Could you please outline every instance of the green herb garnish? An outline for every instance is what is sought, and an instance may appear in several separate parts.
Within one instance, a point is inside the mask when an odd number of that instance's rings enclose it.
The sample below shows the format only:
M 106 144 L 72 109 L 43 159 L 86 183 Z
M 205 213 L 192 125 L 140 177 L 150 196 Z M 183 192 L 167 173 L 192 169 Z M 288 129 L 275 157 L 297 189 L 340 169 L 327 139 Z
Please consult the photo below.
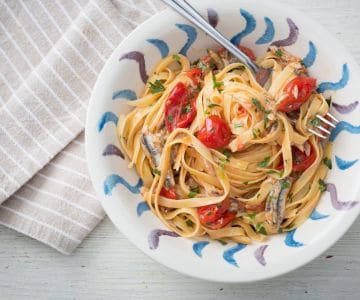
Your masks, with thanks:
M 173 119 L 173 116 L 171 115 L 170 114 L 167 118 L 170 123 L 172 123 Z
M 224 149 L 222 152 L 224 156 L 225 155 L 228 161 L 229 161 L 229 159 L 231 156 L 232 152 L 229 150 L 228 149 Z
M 275 55 L 280 58 L 283 56 L 283 51 L 281 49 L 277 49 L 275 52 Z
M 234 125 L 234 128 L 240 128 L 244 126 L 244 124 L 242 123 L 234 123 L 233 127 Z
M 179 62 L 180 60 L 180 56 L 177 54 L 173 54 L 173 56 L 172 56 L 175 61 Z
M 160 176 L 161 176 L 161 171 L 155 168 L 155 169 L 152 170 L 153 174 Z
M 326 99 L 326 101 L 329 107 L 329 109 L 332 103 L 332 98 L 330 97 Z
M 326 190 L 326 183 L 321 179 L 319 179 L 318 182 L 320 191 L 323 192 Z
M 315 127 L 316 127 L 320 125 L 320 120 L 316 117 L 314 118 L 309 122 L 314 126 Z
M 214 89 L 218 89 L 222 87 L 223 86 L 223 82 L 220 82 L 216 81 L 216 77 L 213 73 L 212 75 L 213 87 Z
M 281 228 L 279 228 L 278 231 L 278 233 L 283 233 L 283 229 Z
M 221 107 L 221 105 L 214 103 L 212 103 L 207 106 L 210 108 L 217 107 Z
M 262 161 L 257 164 L 259 167 L 263 167 L 263 168 L 268 166 L 270 159 L 270 157 L 268 156 L 266 157 L 265 157 Z
M 261 234 L 263 235 L 267 235 L 267 233 L 265 227 L 263 227 L 263 225 L 259 223 L 257 223 L 255 227 L 256 231 Z
M 191 105 L 189 102 L 186 106 L 182 107 L 181 113 L 183 114 L 188 113 L 190 113 L 192 109 L 191 110 Z
M 255 220 L 257 213 L 255 212 L 251 213 L 250 212 L 247 216 L 253 221 L 255 221 Z
M 207 69 L 207 65 L 200 61 L 197 65 L 202 71 L 205 71 Z
M 225 241 L 220 239 L 216 240 L 222 245 L 226 245 L 229 244 Z
M 323 162 L 328 168 L 329 169 L 331 170 L 332 168 L 332 162 L 330 158 L 326 157 L 323 159 Z
M 252 131 L 253 137 L 254 139 L 257 138 L 260 134 L 261 133 L 259 128 L 253 128 Z
M 194 223 L 192 220 L 188 219 L 187 219 L 185 223 L 186 223 L 187 226 L 192 227 L 193 227 Z
M 188 196 L 190 198 L 194 198 L 199 192 L 200 194 L 200 189 L 198 185 L 197 187 L 195 187 L 191 188 L 189 193 Z
M 154 83 L 150 82 L 149 83 L 150 90 L 152 94 L 158 93 L 164 91 L 165 89 L 165 88 L 161 82 L 160 80 L 155 80 L 155 82 Z
M 290 183 L 287 181 L 283 181 L 281 184 L 281 188 L 284 189 L 288 189 L 290 187 Z
M 254 98 L 252 98 L 252 102 L 255 106 L 256 107 L 255 111 L 258 112 L 258 111 L 262 111 L 266 110 L 264 108 L 258 99 Z

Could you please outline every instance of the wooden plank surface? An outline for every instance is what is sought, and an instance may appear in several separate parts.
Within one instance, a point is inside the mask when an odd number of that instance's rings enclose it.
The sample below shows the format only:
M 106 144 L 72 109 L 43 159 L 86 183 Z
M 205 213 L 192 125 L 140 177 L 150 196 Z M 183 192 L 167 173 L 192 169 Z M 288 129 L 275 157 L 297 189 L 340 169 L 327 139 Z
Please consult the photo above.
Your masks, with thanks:
M 358 219 L 345 236 L 333 247 L 320 257 L 304 267 L 281 277 L 253 284 L 237 285 L 210 283 L 190 278 L 177 273 L 155 262 L 135 247 L 116 230 L 109 220 L 105 219 L 89 236 L 72 256 L 64 256 L 40 243 L 4 227 L 0 225 L 0 299 L 173 299 L 309 299 L 360 299 L 360 219 Z M 289 4 L 303 11 L 321 23 L 343 43 L 360 63 L 360 0 L 283 0 L 278 2 Z

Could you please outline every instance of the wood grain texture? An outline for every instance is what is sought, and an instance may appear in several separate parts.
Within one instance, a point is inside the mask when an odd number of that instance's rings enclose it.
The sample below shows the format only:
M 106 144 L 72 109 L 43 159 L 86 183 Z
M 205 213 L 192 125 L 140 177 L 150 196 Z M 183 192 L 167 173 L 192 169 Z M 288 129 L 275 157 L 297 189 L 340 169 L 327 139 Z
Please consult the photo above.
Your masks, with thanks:
M 360 299 L 360 219 L 358 219 L 344 237 L 333 247 L 321 256 L 301 269 L 277 278 L 254 284 L 235 285 L 211 283 L 193 279 L 177 273 L 155 262 L 141 252 L 116 230 L 109 220 L 105 219 L 89 236 L 72 256 L 64 256 L 40 243 L 4 227 L 0 225 L 0 299 L 173 299 L 290 299 L 342 299 Z M 343 43 L 360 63 L 360 0 L 283 0 L 278 2 L 289 4 L 303 11 L 322 24 Z

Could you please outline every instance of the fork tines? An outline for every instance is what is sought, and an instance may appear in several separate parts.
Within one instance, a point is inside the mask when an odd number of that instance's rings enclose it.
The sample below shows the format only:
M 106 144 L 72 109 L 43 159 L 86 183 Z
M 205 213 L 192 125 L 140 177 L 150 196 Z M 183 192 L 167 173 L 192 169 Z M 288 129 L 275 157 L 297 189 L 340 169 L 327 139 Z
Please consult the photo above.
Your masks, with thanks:
M 326 118 L 317 114 L 316 116 L 323 124 L 320 123 L 320 124 L 315 126 L 316 130 L 309 128 L 308 127 L 308 131 L 312 133 L 318 137 L 322 139 L 326 139 L 330 136 L 331 132 L 331 129 L 336 127 L 336 124 L 339 122 L 338 119 L 331 114 L 329 113 L 328 112 L 325 116 L 329 118 Z M 326 125 L 323 125 L 326 124 L 328 128 L 323 127 Z

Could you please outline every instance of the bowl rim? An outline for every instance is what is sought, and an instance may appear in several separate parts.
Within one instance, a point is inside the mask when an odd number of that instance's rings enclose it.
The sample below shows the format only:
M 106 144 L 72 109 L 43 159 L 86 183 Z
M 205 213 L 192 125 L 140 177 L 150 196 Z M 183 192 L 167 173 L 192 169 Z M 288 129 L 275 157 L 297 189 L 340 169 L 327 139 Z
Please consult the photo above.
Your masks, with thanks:
M 129 241 L 143 252 L 154 260 L 171 269 L 194 278 L 215 282 L 232 283 L 243 283 L 260 281 L 280 276 L 297 269 L 312 261 L 335 244 L 348 230 L 360 213 L 360 205 L 356 208 L 357 212 L 346 218 L 342 218 L 342 227 L 339 228 L 334 235 L 324 234 L 312 245 L 307 245 L 306 250 L 312 254 L 304 255 L 299 259 L 294 260 L 293 264 L 274 270 L 272 274 L 268 274 L 247 280 L 243 280 L 238 278 L 224 280 L 219 276 L 214 276 L 210 274 L 197 275 L 184 268 L 180 269 L 167 261 L 160 256 L 156 256 L 153 251 L 137 243 L 135 238 L 120 225 L 113 212 L 108 210 L 105 204 L 106 199 L 103 193 L 95 182 L 95 173 L 94 162 L 88 159 L 92 151 L 89 143 L 91 132 L 90 128 L 93 121 L 89 116 L 96 100 L 94 97 L 95 91 L 101 88 L 103 80 L 106 76 L 107 70 L 112 67 L 111 62 L 117 54 L 119 48 L 141 32 L 143 27 L 154 22 L 155 18 L 166 16 L 173 10 L 166 8 L 146 20 L 136 28 L 126 37 L 121 42 L 113 51 L 109 58 L 108 58 L 99 74 L 96 82 L 88 105 L 85 129 L 85 150 L 87 165 L 92 183 L 96 191 L 97 196 L 101 198 L 101 204 L 109 218 L 115 226 Z M 278 8 L 282 11 L 286 11 L 290 16 L 296 15 L 301 17 L 306 22 L 312 26 L 332 44 L 336 44 L 347 57 L 348 62 L 355 70 L 358 75 L 360 69 L 353 57 L 340 41 L 327 31 L 322 25 L 310 18 L 304 13 L 293 8 L 288 5 L 276 3 L 271 3 L 272 8 Z M 200 1 L 196 4 L 206 9 L 208 1 Z M 268 6 L 270 5 L 266 0 L 258 0 L 255 2 Z M 360 197 L 360 189 L 356 195 Z M 233 2 L 235 0 L 225 0 Z

